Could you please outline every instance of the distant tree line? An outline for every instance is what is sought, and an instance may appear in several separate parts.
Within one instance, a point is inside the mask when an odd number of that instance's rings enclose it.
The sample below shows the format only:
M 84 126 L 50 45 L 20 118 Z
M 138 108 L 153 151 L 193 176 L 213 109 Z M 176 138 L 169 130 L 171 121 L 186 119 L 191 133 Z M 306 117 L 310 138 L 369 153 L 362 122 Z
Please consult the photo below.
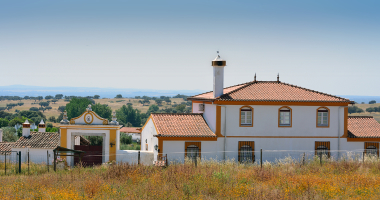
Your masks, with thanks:
M 356 106 L 349 106 L 348 109 L 348 113 L 351 113 L 349 114 L 354 113 L 360 113 L 364 112 L 364 110 L 360 108 L 359 108 Z

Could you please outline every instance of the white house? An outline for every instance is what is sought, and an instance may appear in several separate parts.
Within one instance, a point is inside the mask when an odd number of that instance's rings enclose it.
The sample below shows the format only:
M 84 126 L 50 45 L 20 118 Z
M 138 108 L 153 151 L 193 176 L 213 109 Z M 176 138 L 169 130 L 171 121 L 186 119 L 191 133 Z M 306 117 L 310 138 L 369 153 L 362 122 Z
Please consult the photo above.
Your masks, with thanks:
M 348 106 L 354 102 L 347 99 L 281 82 L 278 76 L 276 81 L 257 81 L 255 76 L 253 81 L 224 88 L 223 83 L 224 68 L 227 62 L 219 57 L 212 61 L 214 90 L 187 98 L 192 101 L 192 114 L 152 114 L 142 129 L 141 151 L 154 151 L 156 160 L 158 154 L 168 155 L 169 160 L 183 161 L 185 157 L 199 156 L 203 158 L 228 159 L 234 159 L 238 161 L 253 161 L 259 157 L 260 149 L 267 150 L 279 150 L 294 151 L 301 150 L 322 153 L 339 157 L 339 151 L 346 150 L 363 150 L 378 154 L 380 135 L 380 125 L 371 117 L 348 117 Z
M 132 137 L 132 140 L 137 142 L 141 141 L 141 127 L 124 127 L 120 129 L 120 133 L 123 133 Z

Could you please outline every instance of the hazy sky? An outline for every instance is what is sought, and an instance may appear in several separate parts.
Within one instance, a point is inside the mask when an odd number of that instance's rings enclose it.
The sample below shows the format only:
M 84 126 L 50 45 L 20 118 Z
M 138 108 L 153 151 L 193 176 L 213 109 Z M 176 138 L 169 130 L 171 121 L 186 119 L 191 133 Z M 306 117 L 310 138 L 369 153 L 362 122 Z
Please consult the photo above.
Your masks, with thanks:
M 106 1 L 90 0 L 86 1 L 70 0 L 59 1 L 43 0 L 24 1 L 12 0 L 0 0 L 0 66 L 1 72 L 0 85 L 15 85 L 102 87 L 154 89 L 170 90 L 175 89 L 190 89 L 212 90 L 212 71 L 211 62 L 216 56 L 216 50 L 220 51 L 221 57 L 227 60 L 225 71 L 225 86 L 252 81 L 256 71 L 258 80 L 275 80 L 278 72 L 281 81 L 324 92 L 339 95 L 380 95 L 380 90 L 376 89 L 380 82 L 380 1 L 314 0 L 210 1 L 198 0 L 186 1 L 122 1 L 114 0 Z

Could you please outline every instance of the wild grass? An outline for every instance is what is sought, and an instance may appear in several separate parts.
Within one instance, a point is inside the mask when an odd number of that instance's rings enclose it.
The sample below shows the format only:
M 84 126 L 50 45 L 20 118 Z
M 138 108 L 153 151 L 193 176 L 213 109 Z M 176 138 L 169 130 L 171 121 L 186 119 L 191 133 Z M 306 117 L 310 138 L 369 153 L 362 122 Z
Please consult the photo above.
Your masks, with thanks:
M 172 163 L 166 168 L 148 166 L 121 164 L 99 166 L 91 168 L 83 168 L 79 166 L 71 169 L 52 172 L 0 176 L 0 195 L 2 199 L 371 199 L 380 199 L 380 162 L 378 158 L 366 158 L 364 164 L 354 159 L 344 159 L 336 161 L 326 159 L 321 165 L 318 158 L 307 160 L 305 164 L 291 158 L 287 158 L 274 164 L 266 162 L 262 168 L 256 164 L 240 164 L 232 161 L 220 162 L 198 160 L 196 168 L 193 162 L 188 161 L 183 164 Z

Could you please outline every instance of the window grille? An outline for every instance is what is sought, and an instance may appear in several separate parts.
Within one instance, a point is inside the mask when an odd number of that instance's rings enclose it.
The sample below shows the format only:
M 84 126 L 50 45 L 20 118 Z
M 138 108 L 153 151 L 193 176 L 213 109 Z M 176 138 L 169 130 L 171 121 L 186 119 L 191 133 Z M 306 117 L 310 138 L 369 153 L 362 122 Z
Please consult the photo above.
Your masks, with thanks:
M 239 141 L 239 153 L 238 158 L 239 162 L 245 163 L 254 162 L 255 158 L 254 153 L 254 141 Z
M 367 142 L 365 142 L 365 153 L 368 155 L 377 155 L 378 157 L 379 153 L 379 143 Z
M 201 142 L 185 142 L 185 157 L 187 157 L 191 159 L 193 159 L 197 157 L 200 157 L 201 155 Z
M 315 155 L 319 156 L 322 155 L 327 155 L 325 156 L 330 157 L 330 142 L 315 142 Z

